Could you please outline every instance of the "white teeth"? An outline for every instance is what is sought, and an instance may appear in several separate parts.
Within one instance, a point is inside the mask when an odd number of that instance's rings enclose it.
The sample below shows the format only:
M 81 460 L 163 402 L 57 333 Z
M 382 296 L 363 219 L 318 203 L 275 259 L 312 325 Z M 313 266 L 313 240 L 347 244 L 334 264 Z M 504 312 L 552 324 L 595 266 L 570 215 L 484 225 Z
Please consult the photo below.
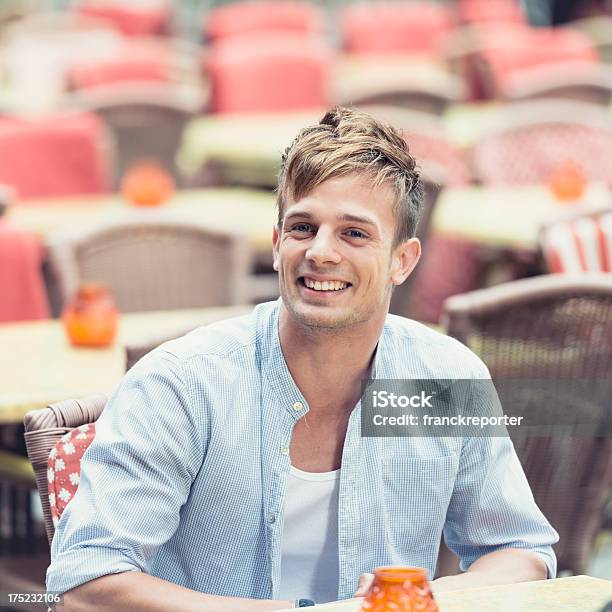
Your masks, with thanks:
M 317 281 L 304 277 L 304 284 L 309 288 L 319 291 L 326 291 L 333 290 L 335 291 L 343 289 L 347 287 L 347 283 L 340 281 Z

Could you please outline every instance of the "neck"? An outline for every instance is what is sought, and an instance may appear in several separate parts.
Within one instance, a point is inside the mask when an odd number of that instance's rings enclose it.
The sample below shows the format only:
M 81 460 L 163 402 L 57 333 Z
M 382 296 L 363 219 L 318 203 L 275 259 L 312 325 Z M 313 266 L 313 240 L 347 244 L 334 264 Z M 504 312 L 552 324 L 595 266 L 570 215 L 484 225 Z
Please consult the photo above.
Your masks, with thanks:
M 369 377 L 375 352 L 384 324 L 386 313 L 382 313 L 378 318 L 342 330 L 305 327 L 296 321 L 282 304 L 279 319 L 279 335 L 282 351 L 291 375 L 307 401 L 311 411 L 319 409 L 328 410 L 332 407 L 342 410 L 348 407 L 352 409 L 361 396 L 361 382 Z

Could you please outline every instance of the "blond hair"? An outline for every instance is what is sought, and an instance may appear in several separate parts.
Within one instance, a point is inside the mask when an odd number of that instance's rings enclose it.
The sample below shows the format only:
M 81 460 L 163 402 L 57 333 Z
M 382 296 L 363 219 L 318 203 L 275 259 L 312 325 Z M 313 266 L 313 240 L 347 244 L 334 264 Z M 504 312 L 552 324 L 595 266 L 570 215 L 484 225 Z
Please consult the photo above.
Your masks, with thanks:
M 394 239 L 394 246 L 414 236 L 423 199 L 423 189 L 415 159 L 410 155 L 407 143 L 396 129 L 375 119 L 366 113 L 352 108 L 336 107 L 325 114 L 319 124 L 302 129 L 283 155 L 277 189 L 278 225 L 282 226 L 285 205 L 290 197 L 294 202 L 309 194 L 316 187 L 329 179 L 353 173 L 363 173 L 371 175 L 374 187 L 386 184 L 393 188 L 395 195 L 394 213 L 397 221 Z

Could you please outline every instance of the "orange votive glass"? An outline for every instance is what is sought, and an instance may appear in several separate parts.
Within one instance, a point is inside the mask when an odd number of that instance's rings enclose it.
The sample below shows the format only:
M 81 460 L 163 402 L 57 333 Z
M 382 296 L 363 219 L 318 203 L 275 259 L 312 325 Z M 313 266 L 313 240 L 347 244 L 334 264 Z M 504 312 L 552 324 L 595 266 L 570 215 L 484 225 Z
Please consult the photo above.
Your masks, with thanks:
M 62 320 L 67 335 L 71 343 L 76 346 L 99 347 L 104 347 L 112 344 L 117 334 L 119 317 L 118 312 L 110 292 L 105 286 L 93 283 L 86 283 L 81 286 L 62 314 Z
M 374 570 L 374 579 L 365 597 L 361 610 L 372 612 L 387 612 L 391 610 L 398 612 L 438 612 L 439 609 L 434 599 L 427 576 L 426 570 L 421 568 L 399 567 L 379 567 Z
M 173 178 L 157 161 L 144 161 L 138 163 L 128 170 L 121 183 L 121 192 L 129 203 L 139 206 L 157 206 L 166 202 L 174 194 L 175 186 Z
M 587 186 L 587 180 L 583 170 L 578 164 L 569 161 L 564 163 L 554 170 L 549 180 L 549 186 L 558 201 L 562 203 L 570 203 L 578 201 L 582 198 Z

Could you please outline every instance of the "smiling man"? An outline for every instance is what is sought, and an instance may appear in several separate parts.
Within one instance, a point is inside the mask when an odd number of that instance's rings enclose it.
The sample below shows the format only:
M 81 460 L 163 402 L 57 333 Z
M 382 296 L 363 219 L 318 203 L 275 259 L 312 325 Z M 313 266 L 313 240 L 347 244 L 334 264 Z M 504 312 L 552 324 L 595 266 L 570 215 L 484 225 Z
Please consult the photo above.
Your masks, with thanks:
M 425 567 L 433 575 L 442 532 L 449 547 L 460 557 L 464 574 L 435 580 L 435 590 L 542 579 L 555 574 L 555 559 L 551 546 L 558 538 L 535 504 L 511 443 L 507 438 L 362 438 L 360 424 L 362 381 L 369 379 L 487 379 L 487 368 L 464 346 L 415 322 L 388 314 L 392 289 L 406 279 L 419 260 L 420 245 L 414 234 L 423 195 L 415 162 L 399 132 L 358 111 L 339 108 L 328 112 L 318 125 L 304 129 L 284 154 L 278 190 L 278 223 L 273 232 L 274 264 L 279 273 L 281 300 L 256 307 L 252 315 L 201 328 L 152 352 L 130 371 L 98 421 L 96 438 L 83 459 L 80 487 L 57 527 L 47 579 L 48 590 L 66 592 L 66 609 L 255 611 L 273 610 L 351 597 L 375 566 L 397 564 Z

